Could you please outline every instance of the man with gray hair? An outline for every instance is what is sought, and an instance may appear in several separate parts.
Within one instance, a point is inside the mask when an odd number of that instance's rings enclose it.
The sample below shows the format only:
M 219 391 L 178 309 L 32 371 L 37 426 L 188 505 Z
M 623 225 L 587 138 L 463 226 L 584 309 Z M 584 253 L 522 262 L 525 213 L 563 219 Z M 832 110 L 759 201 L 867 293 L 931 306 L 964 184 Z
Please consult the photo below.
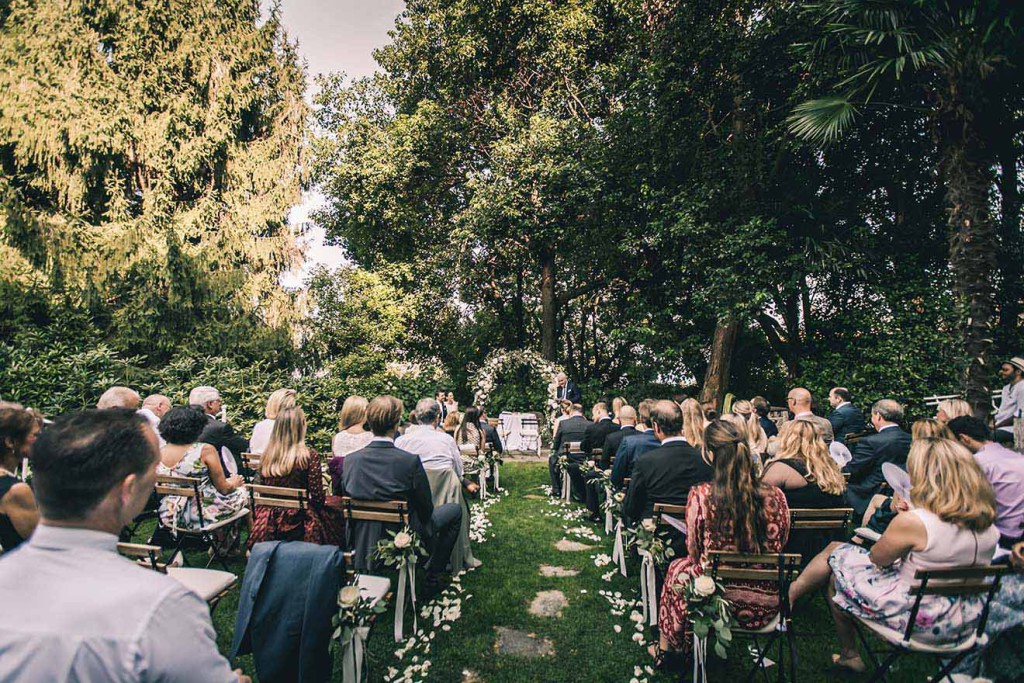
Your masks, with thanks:
M 226 475 L 238 473 L 241 461 L 241 454 L 249 451 L 249 440 L 235 433 L 233 427 L 215 417 L 223 408 L 223 402 L 217 389 L 210 386 L 200 386 L 193 389 L 189 395 L 189 404 L 198 408 L 208 417 L 208 423 L 199 437 L 199 441 L 213 445 L 220 456 Z M 230 452 L 234 460 L 229 463 L 224 453 L 224 448 Z
M 140 395 L 136 392 L 128 387 L 120 386 L 114 386 L 105 391 L 101 396 L 96 405 L 97 409 L 124 408 L 134 410 L 139 409 Z
M 896 401 L 889 399 L 883 399 L 876 402 L 871 408 L 871 422 L 877 433 L 860 439 L 856 444 L 851 461 L 843 469 L 850 474 L 846 495 L 848 503 L 854 508 L 858 520 L 863 516 L 873 495 L 877 494 L 885 478 L 881 468 L 884 463 L 889 462 L 905 469 L 912 440 L 911 435 L 902 429 L 898 423 L 903 418 L 903 407 Z
M 418 401 L 414 412 L 417 424 L 409 426 L 404 433 L 395 440 L 395 447 L 417 455 L 420 459 L 425 470 L 451 468 L 469 493 L 476 493 L 479 486 L 465 478 L 463 465 L 459 448 L 452 436 L 438 428 L 441 418 L 441 409 L 437 401 L 431 398 L 423 398 Z

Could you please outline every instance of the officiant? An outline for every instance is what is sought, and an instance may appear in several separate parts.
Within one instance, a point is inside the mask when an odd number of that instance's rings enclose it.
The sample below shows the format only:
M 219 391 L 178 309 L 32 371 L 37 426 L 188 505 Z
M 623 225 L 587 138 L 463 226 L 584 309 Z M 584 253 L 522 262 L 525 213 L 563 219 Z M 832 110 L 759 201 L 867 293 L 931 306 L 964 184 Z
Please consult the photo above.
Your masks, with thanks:
M 574 382 L 568 379 L 566 373 L 559 373 L 556 377 L 556 400 L 560 401 L 565 400 L 573 404 L 581 403 L 581 392 Z

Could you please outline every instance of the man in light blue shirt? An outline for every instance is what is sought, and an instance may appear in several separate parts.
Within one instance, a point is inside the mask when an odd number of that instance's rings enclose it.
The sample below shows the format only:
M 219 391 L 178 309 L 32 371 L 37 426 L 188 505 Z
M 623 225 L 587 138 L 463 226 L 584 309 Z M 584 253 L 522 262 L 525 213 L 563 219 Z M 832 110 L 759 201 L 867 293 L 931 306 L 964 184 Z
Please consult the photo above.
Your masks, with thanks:
M 158 458 L 157 436 L 142 417 L 127 409 L 90 410 L 65 416 L 43 431 L 34 445 L 32 457 L 35 495 L 43 518 L 29 541 L 0 559 L 0 681 L 131 681 L 249 683 L 249 678 L 232 669 L 219 652 L 207 605 L 201 598 L 173 578 L 136 565 L 117 553 L 118 532 L 142 510 L 155 484 Z

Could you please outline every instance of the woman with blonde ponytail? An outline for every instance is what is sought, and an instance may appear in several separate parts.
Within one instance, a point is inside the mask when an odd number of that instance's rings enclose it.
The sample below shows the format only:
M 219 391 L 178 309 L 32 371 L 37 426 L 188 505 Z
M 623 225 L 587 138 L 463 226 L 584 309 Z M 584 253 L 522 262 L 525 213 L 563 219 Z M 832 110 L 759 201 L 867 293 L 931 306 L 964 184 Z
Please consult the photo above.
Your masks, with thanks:
M 713 550 L 753 553 L 777 553 L 782 551 L 789 534 L 789 512 L 783 492 L 775 487 L 762 484 L 756 474 L 746 438 L 734 424 L 724 420 L 716 420 L 705 429 L 704 440 L 713 457 L 714 479 L 693 487 L 688 495 L 686 516 L 688 556 L 670 563 L 660 601 L 659 622 L 661 641 L 653 653 L 660 667 L 671 667 L 669 660 L 691 646 L 686 597 L 675 588 L 702 574 L 709 552 Z M 739 628 L 760 629 L 774 618 L 779 608 L 775 586 L 759 581 L 729 584 L 724 595 L 731 603 Z
M 302 409 L 296 406 L 280 411 L 277 415 L 269 442 L 260 460 L 259 466 L 260 484 L 271 486 L 306 489 L 308 497 L 306 510 L 258 506 L 253 510 L 253 528 L 248 541 L 248 548 L 261 541 L 289 541 L 294 540 L 326 545 L 339 545 L 343 538 L 341 517 L 333 510 L 325 507 L 324 479 L 318 454 L 305 445 L 306 420 Z
M 708 423 L 705 419 L 704 414 L 699 402 L 696 399 L 688 398 L 682 402 L 681 407 L 683 418 L 683 435 L 689 444 L 702 453 L 705 451 L 704 436 L 704 432 Z
M 731 410 L 732 414 L 738 416 L 743 422 L 745 426 L 749 447 L 752 453 L 761 456 L 767 452 L 768 444 L 768 438 L 760 422 L 759 417 L 751 402 L 747 400 L 740 400 L 733 403 Z

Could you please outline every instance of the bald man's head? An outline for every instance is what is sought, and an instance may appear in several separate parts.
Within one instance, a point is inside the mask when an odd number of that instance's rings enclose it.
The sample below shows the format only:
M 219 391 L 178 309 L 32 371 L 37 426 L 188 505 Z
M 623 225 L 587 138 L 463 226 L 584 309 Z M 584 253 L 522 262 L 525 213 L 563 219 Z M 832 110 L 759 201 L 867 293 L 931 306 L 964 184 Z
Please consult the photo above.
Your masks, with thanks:
M 635 425 L 637 420 L 637 414 L 635 409 L 630 406 L 623 406 L 619 411 L 618 417 L 621 426 L 630 425 Z
M 789 403 L 790 410 L 795 413 L 807 412 L 811 410 L 812 399 L 812 395 L 807 389 L 798 387 L 791 390 L 788 395 L 787 399 Z
M 142 403 L 142 407 L 149 409 L 152 413 L 158 417 L 162 417 L 172 407 L 170 399 L 163 395 L 153 394 L 146 397 Z

